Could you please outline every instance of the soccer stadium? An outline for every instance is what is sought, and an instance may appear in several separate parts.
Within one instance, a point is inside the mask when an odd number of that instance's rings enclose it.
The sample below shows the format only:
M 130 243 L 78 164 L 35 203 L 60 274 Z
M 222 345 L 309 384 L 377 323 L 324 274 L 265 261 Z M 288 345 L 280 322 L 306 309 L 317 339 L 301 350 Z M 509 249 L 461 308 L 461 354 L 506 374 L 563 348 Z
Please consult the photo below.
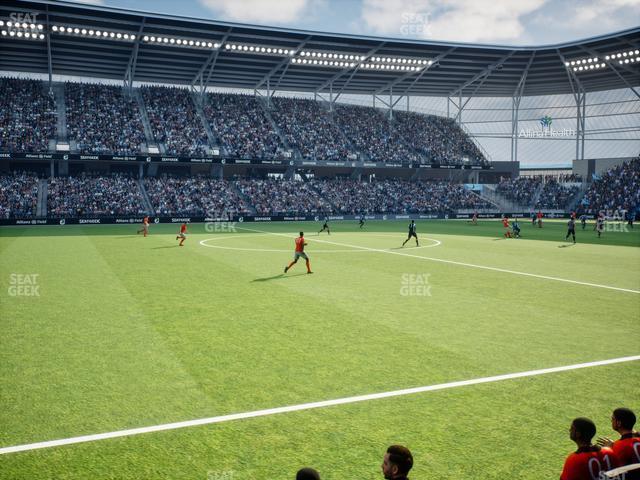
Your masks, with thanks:
M 640 231 L 640 7 L 639 1 L 465 2 L 454 0 L 187 0 L 180 2 L 141 0 L 2 0 L 0 8 L 0 479 L 145 479 L 260 480 L 405 479 L 632 480 L 640 476 Z

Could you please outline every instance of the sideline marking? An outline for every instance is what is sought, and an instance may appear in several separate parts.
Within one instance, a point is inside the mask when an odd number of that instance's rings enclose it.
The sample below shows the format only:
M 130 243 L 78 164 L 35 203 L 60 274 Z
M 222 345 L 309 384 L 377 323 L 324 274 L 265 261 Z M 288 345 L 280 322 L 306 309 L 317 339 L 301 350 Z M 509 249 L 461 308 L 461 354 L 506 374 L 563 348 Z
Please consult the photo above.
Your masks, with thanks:
M 245 419 L 327 407 L 408 395 L 494 382 L 511 379 L 529 377 L 599 366 L 615 364 L 640 360 L 640 355 L 625 357 L 535 370 L 473 379 L 419 387 L 335 399 L 267 409 L 192 420 L 110 432 L 35 443 L 12 446 L 0 448 L 0 455 L 6 454 L 54 447 L 136 435 L 147 433 L 171 430 L 189 427 L 213 424 Z
M 640 294 L 639 290 L 630 289 L 586 282 L 530 273 L 511 270 L 456 261 L 416 255 L 401 252 L 340 243 L 318 239 L 314 240 L 310 239 L 308 240 L 319 242 L 365 250 L 426 260 L 463 266 L 519 275 L 581 285 L 631 293 Z M 289 238 L 295 238 L 291 235 L 274 232 L 269 232 L 241 227 L 235 227 L 244 230 L 262 233 L 268 233 Z M 409 247 L 414 249 L 417 247 Z

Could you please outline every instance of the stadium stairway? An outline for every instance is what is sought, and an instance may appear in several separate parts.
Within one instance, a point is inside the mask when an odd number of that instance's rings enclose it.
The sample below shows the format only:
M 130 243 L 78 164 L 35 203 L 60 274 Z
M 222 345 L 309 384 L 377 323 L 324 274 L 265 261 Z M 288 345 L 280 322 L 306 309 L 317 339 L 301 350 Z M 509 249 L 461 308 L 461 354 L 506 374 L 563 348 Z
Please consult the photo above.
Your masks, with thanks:
M 583 198 L 585 194 L 589 187 L 589 184 L 586 182 L 582 182 L 577 193 L 570 199 L 566 207 L 566 211 L 575 211 L 577 206 Z
M 297 148 L 295 149 L 291 147 L 286 138 L 271 115 L 270 109 L 267 104 L 267 103 L 262 97 L 256 96 L 256 99 L 258 103 L 262 108 L 266 116 L 272 127 L 277 134 L 286 150 L 292 151 L 295 159 L 301 159 L 302 157 L 300 153 Z
M 48 184 L 46 179 L 40 179 L 38 183 L 38 192 L 37 197 L 36 216 L 38 217 L 46 217 L 47 211 Z
M 366 158 L 359 152 L 357 147 L 353 143 L 351 139 L 344 133 L 343 129 L 339 127 L 335 118 L 335 110 L 333 110 L 329 107 L 328 102 L 319 102 L 321 107 L 325 108 L 327 111 L 327 117 L 331 123 L 340 133 L 341 138 L 349 145 L 349 149 L 357 155 L 359 159 L 368 160 L 368 157 Z
M 52 90 L 56 107 L 57 115 L 57 123 L 56 127 L 57 135 L 57 142 L 67 142 L 68 140 L 66 108 L 64 85 L 65 84 L 56 82 L 57 83 L 52 83 Z M 46 89 L 46 84 L 44 81 L 43 83 Z
M 142 178 L 140 178 L 137 182 L 142 196 L 144 201 L 145 206 L 147 213 L 151 215 L 155 215 L 155 211 L 152 205 L 145 188 L 144 183 Z
M 531 205 L 533 206 L 537 205 L 545 185 L 545 182 L 541 182 L 539 186 L 537 187 L 531 200 Z
M 243 193 L 241 189 L 237 186 L 237 182 L 228 182 L 231 187 L 239 197 L 243 199 L 248 206 L 251 215 L 255 215 L 258 213 L 257 212 L 249 197 Z
M 486 184 L 483 188 L 483 193 L 482 197 L 486 200 L 493 204 L 498 206 L 501 211 L 528 211 L 529 207 L 518 204 L 508 199 L 504 196 L 496 192 L 497 185 L 492 185 Z
M 207 120 L 203 110 L 203 102 L 208 102 L 208 97 L 206 94 L 202 97 L 198 94 L 194 92 L 191 92 L 191 97 L 196 109 L 196 111 L 200 119 L 207 136 L 210 149 L 211 148 L 220 148 L 222 147 L 217 140 L 216 136 L 214 134 L 208 121 Z
M 153 135 L 143 98 L 140 89 L 132 89 L 132 95 L 137 102 L 139 109 L 143 125 L 143 127 L 148 147 L 149 146 L 157 146 L 160 148 Z

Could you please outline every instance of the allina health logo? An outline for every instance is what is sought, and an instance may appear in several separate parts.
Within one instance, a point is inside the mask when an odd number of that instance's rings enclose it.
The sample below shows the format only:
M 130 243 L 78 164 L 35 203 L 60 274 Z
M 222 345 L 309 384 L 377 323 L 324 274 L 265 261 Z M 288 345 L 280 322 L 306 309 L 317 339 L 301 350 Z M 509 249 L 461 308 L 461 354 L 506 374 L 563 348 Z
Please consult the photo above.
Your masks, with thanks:
M 519 138 L 544 138 L 567 137 L 576 137 L 576 130 L 569 128 L 558 130 L 552 128 L 552 117 L 546 115 L 540 119 L 541 128 L 537 129 L 521 129 L 518 135 Z

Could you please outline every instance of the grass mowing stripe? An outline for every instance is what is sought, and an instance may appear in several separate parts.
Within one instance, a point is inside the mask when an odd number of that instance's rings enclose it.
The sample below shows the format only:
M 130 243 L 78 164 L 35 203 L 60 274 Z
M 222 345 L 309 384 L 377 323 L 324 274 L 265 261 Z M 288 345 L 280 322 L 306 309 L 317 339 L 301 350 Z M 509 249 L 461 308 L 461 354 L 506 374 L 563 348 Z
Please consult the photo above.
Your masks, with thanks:
M 448 389 L 507 380 L 535 376 L 640 360 L 640 355 L 570 365 L 473 379 L 405 389 L 308 403 L 255 411 L 225 415 L 139 428 L 76 437 L 0 448 L 0 455 L 81 443 L 169 430 L 226 422 L 305 410 L 315 409 L 380 399 Z
M 620 287 L 611 286 L 549 276 L 511 270 L 456 261 L 416 255 L 405 253 L 348 244 L 317 239 L 313 239 L 313 241 L 364 250 L 375 252 L 392 254 L 407 257 L 457 265 L 494 271 L 518 275 L 544 279 L 587 286 L 631 293 L 640 294 L 639 290 L 628 289 Z M 291 235 L 279 233 L 250 229 L 242 227 L 235 227 L 239 229 L 255 232 L 264 233 L 291 238 Z

